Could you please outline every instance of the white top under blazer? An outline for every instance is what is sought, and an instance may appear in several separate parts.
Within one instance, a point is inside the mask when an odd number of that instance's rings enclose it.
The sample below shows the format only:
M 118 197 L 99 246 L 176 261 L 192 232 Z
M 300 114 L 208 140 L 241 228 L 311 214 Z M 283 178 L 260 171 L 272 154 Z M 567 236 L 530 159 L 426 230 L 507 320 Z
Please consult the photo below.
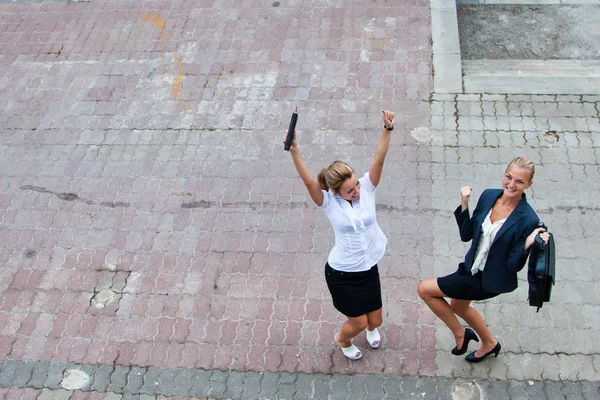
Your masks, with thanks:
M 482 231 L 477 248 L 476 255 L 471 270 L 471 274 L 474 275 L 478 272 L 484 270 L 485 265 L 490 248 L 494 240 L 496 235 L 506 220 L 506 218 L 492 223 L 491 218 L 492 208 L 490 210 L 482 224 Z
M 324 199 L 321 208 L 331 223 L 335 236 L 335 244 L 328 256 L 328 263 L 335 270 L 346 272 L 355 272 L 366 271 L 372 268 L 385 254 L 387 239 L 376 221 L 376 205 L 375 200 L 376 188 L 369 179 L 369 174 L 365 173 L 363 177 L 359 179 L 360 185 L 360 196 L 358 201 L 352 201 L 352 207 L 348 202 L 337 195 L 331 190 L 323 191 Z

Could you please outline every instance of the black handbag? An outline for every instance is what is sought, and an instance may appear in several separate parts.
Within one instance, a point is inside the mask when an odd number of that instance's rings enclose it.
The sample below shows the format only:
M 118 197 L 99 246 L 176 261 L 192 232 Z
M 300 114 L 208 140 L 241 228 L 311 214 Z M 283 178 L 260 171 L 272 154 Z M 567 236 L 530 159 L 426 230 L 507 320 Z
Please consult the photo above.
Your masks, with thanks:
M 537 313 L 542 306 L 544 302 L 550 302 L 552 288 L 555 284 L 555 248 L 553 236 L 550 232 L 550 237 L 546 245 L 539 235 L 537 235 L 532 246 L 528 266 L 528 276 L 529 288 L 528 297 L 530 306 L 537 307 Z M 542 227 L 547 231 L 546 227 L 541 221 L 538 227 Z

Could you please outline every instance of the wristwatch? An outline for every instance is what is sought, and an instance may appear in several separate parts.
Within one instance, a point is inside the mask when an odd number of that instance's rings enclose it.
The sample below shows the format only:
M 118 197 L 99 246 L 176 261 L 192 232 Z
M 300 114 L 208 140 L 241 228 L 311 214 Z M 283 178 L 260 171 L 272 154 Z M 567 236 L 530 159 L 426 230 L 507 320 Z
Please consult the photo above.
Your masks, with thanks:
M 392 131 L 394 129 L 393 125 L 392 127 L 388 127 L 384 125 L 384 128 L 389 131 Z

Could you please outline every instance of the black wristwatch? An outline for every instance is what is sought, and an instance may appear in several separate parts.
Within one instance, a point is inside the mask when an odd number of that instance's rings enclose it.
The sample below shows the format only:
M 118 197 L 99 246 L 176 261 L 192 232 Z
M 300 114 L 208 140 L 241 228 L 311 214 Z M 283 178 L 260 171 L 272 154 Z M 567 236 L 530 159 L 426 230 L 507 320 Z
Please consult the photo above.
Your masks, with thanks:
M 388 127 L 384 125 L 384 128 L 389 131 L 392 131 L 394 129 L 393 125 L 392 127 Z

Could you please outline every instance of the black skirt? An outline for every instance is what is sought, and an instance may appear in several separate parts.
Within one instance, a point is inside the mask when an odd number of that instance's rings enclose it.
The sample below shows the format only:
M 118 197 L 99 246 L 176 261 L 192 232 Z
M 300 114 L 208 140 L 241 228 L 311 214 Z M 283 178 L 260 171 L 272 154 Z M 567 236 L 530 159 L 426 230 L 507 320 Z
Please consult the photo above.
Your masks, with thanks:
M 377 264 L 367 271 L 355 272 L 344 272 L 333 269 L 327 262 L 325 268 L 325 276 L 327 285 L 332 297 L 334 307 L 340 312 L 348 317 L 357 317 L 382 308 L 381 288 Z
M 498 294 L 485 291 L 482 287 L 481 277 L 482 273 L 480 272 L 473 275 L 469 272 L 466 274 L 460 274 L 458 270 L 451 274 L 437 279 L 438 286 L 444 295 L 450 298 L 462 300 L 484 300 L 498 296 Z

